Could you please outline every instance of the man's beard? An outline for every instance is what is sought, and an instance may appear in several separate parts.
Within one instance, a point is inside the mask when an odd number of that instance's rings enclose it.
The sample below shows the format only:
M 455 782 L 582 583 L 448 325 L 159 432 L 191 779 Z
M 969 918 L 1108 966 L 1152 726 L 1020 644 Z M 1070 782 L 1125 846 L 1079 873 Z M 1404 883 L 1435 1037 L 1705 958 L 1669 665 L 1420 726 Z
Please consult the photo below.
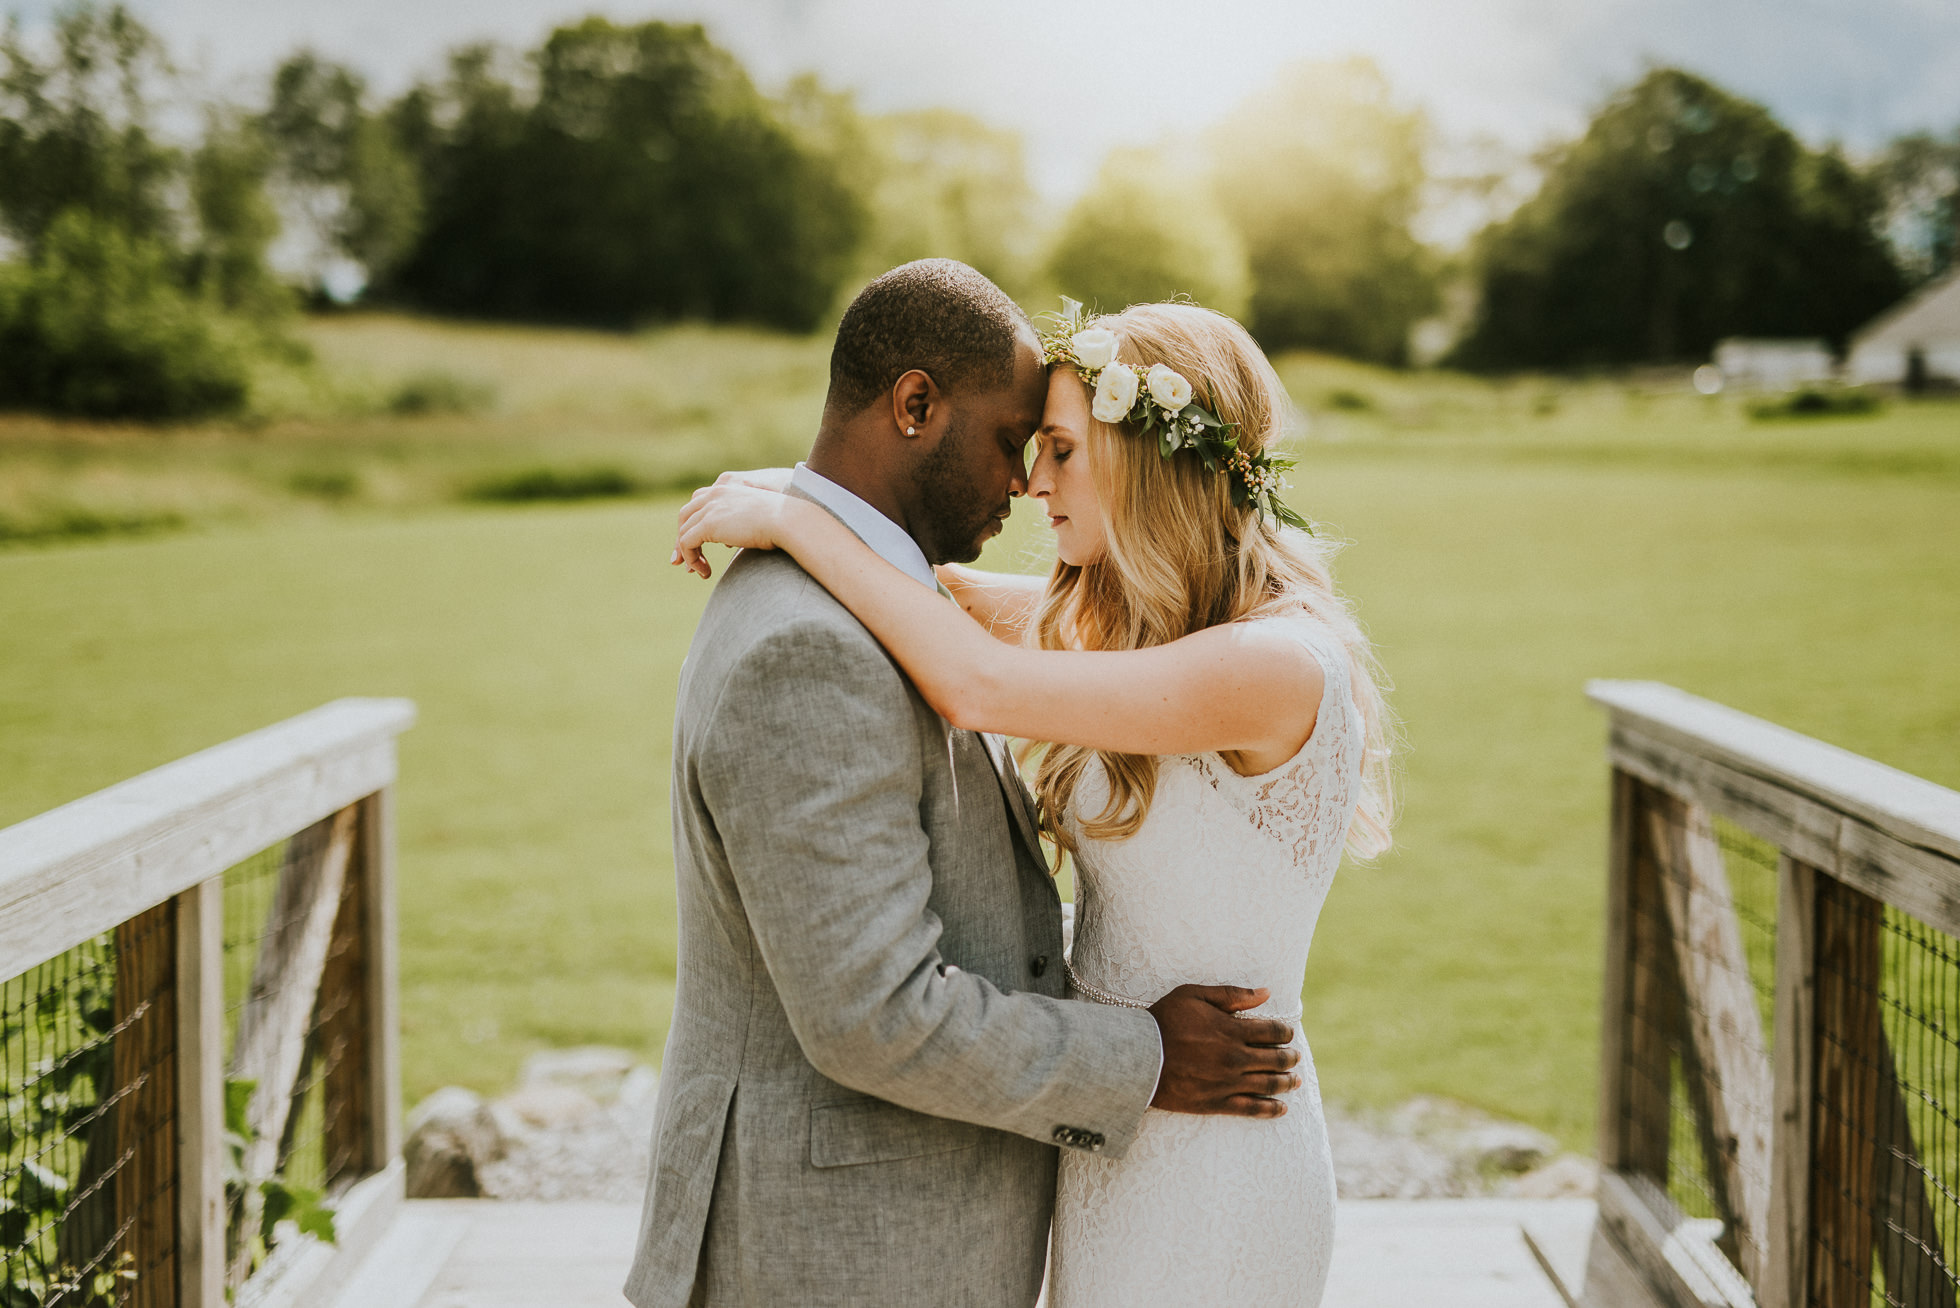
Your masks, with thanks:
M 956 418 L 935 448 L 914 472 L 919 504 L 918 542 L 932 564 L 965 563 L 978 558 L 985 541 L 986 528 L 1005 506 L 986 503 L 984 494 L 973 484 L 959 453 L 964 447 L 965 429 Z

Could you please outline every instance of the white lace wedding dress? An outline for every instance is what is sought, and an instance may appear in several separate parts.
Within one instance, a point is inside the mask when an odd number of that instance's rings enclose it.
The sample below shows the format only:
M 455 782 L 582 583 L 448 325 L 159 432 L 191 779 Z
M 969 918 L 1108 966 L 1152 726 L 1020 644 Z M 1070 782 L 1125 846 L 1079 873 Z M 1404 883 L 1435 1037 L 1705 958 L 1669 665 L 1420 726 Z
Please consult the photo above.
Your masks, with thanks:
M 1317 918 L 1336 871 L 1356 800 L 1364 740 L 1344 649 L 1318 622 L 1304 616 L 1273 619 L 1305 643 L 1324 669 L 1325 687 L 1313 736 L 1292 760 L 1268 773 L 1242 778 L 1215 755 L 1164 757 L 1153 803 L 1141 828 L 1127 840 L 1104 843 L 1076 834 L 1077 921 L 1072 959 L 1076 998 L 1152 1001 L 1185 982 L 1269 988 L 1274 998 L 1257 1012 L 1297 1021 L 1305 966 Z M 1297 1036 L 1304 1080 L 1278 1121 L 1148 1111 L 1137 1138 L 1120 1158 L 1063 1150 L 1051 1251 L 1047 1308 L 1131 1308 L 1221 1304 L 1306 1308 L 1320 1301 L 1332 1249 L 1335 1185 L 1317 1078 L 1303 1035 Z M 1092 762 L 1072 809 L 1099 813 L 1107 791 L 1100 767 Z

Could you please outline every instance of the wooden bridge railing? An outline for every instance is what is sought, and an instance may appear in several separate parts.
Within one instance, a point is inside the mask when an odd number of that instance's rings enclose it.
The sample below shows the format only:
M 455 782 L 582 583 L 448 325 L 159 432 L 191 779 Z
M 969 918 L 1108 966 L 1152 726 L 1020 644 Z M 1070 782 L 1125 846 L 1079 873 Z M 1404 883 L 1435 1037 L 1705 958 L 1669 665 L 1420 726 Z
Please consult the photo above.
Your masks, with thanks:
M 1588 694 L 1611 713 L 1612 804 L 1599 1118 L 1601 1227 L 1648 1280 L 1658 1302 L 1677 1305 L 1955 1308 L 1960 1227 L 1960 794 L 1659 683 L 1597 682 Z
M 391 807 L 397 737 L 415 718 L 408 701 L 347 699 L 207 750 L 0 831 L 0 1094 L 8 1113 L 0 1144 L 0 1266 L 7 1303 L 53 1308 L 208 1308 L 273 1301 L 300 1306 L 320 1301 L 389 1221 L 402 1189 Z

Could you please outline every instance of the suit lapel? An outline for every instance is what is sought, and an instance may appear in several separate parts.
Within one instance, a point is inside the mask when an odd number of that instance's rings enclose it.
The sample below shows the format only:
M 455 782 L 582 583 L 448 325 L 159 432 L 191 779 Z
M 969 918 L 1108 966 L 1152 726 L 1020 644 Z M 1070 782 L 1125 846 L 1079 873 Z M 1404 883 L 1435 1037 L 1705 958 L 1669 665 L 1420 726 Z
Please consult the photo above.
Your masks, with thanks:
M 1029 800 L 1017 769 L 1003 739 L 993 733 L 975 733 L 983 745 L 1004 795 L 1007 807 L 1028 849 L 1040 861 L 1041 857 L 1038 835 L 1029 806 Z

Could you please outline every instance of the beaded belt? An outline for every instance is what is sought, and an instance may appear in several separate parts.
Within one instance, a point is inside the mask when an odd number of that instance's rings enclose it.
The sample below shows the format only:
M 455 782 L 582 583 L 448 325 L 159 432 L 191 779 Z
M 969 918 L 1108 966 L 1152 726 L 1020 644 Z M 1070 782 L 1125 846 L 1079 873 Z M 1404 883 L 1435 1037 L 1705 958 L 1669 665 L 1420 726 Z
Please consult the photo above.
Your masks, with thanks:
M 1065 975 L 1072 987 L 1084 997 L 1096 1003 L 1147 1011 L 1152 1004 L 1116 994 L 1084 981 L 1073 967 L 1072 961 L 1064 960 Z M 1268 1014 L 1255 1011 L 1236 1011 L 1231 1016 L 1248 1019 L 1269 1019 L 1298 1024 L 1302 1014 L 1299 1009 L 1290 1014 Z

